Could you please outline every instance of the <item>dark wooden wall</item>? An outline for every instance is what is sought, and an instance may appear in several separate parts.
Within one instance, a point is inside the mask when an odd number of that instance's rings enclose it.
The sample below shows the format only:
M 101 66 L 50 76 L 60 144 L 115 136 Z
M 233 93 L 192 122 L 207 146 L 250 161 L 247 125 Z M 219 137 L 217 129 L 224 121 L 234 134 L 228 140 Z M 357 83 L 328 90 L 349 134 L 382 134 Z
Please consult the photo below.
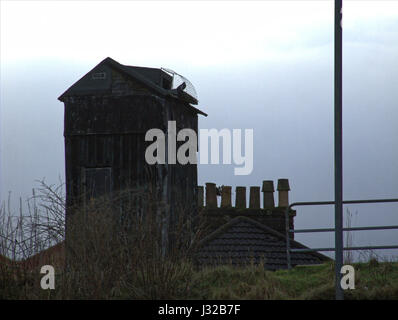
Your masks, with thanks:
M 182 164 L 148 165 L 145 160 L 145 150 L 152 142 L 145 142 L 145 134 L 149 129 L 156 128 L 160 129 L 167 133 L 168 120 L 175 120 L 177 124 L 177 130 L 184 128 L 191 128 L 197 132 L 198 119 L 196 113 L 185 103 L 171 97 L 160 97 L 137 86 L 133 87 L 141 90 L 131 90 L 132 86 L 127 86 L 128 90 L 123 91 L 124 86 L 121 78 L 115 77 L 118 90 L 114 89 L 112 94 L 106 94 L 75 96 L 69 96 L 64 99 L 65 106 L 64 129 L 65 143 L 66 185 L 67 207 L 82 203 L 86 192 L 85 169 L 90 168 L 111 168 L 111 188 L 113 193 L 128 188 L 152 186 L 152 190 L 156 190 L 156 197 L 160 200 L 166 200 L 168 208 L 166 223 L 166 227 L 170 229 L 182 215 L 191 215 L 196 213 L 197 195 L 197 166 L 193 164 L 181 165 Z
M 65 110 L 65 146 L 67 190 L 69 199 L 77 199 L 83 194 L 83 168 L 108 167 L 112 168 L 112 190 L 117 190 L 143 183 L 144 173 L 153 168 L 146 168 L 145 155 L 145 150 L 149 143 L 144 141 L 145 133 L 149 128 L 159 128 L 164 130 L 163 112 L 162 103 L 149 96 L 102 97 L 89 96 L 76 99 L 71 103 L 66 103 Z

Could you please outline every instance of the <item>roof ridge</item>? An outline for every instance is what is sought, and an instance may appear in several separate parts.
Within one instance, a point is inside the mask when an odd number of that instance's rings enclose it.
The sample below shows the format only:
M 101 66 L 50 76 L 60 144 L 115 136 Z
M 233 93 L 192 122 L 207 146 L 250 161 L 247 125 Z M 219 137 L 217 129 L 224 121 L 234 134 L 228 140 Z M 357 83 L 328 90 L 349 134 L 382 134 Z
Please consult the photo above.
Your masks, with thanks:
M 286 242 L 286 236 L 283 234 L 251 218 L 244 216 L 239 216 L 232 219 L 218 228 L 203 239 L 199 242 L 198 247 L 202 246 L 206 243 L 212 240 L 225 231 L 239 222 L 244 221 L 253 225 L 263 230 Z M 290 245 L 299 248 L 307 249 L 308 247 L 299 242 L 294 240 L 290 240 Z M 328 257 L 318 252 L 310 252 L 319 258 L 323 260 L 326 258 L 329 259 Z
M 162 96 L 169 96 L 178 99 L 179 95 L 178 91 L 176 89 L 168 90 L 163 88 L 147 78 L 133 68 L 142 68 L 155 69 L 162 70 L 159 68 L 144 67 L 132 66 L 124 65 L 115 60 L 110 57 L 104 59 L 80 78 L 76 81 L 62 94 L 58 98 L 58 100 L 62 101 L 64 97 L 68 94 L 72 87 L 73 87 L 80 81 L 96 68 L 102 65 L 107 65 L 116 69 L 117 70 L 139 82 L 153 90 Z M 186 101 L 186 102 L 194 111 L 203 115 L 207 117 L 207 114 L 200 110 L 192 106 L 190 102 Z M 194 98 L 193 104 L 197 104 L 198 102 L 196 98 Z

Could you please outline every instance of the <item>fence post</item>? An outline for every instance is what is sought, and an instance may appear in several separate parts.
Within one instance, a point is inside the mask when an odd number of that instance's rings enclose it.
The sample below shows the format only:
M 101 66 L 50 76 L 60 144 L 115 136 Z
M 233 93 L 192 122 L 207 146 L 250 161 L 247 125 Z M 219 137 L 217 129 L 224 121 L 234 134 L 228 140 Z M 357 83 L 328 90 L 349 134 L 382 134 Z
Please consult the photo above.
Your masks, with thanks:
M 289 214 L 290 206 L 287 206 L 285 210 L 285 219 L 286 237 L 286 249 L 287 261 L 287 265 L 288 269 L 291 269 L 292 267 L 291 263 L 290 246 L 290 231 Z

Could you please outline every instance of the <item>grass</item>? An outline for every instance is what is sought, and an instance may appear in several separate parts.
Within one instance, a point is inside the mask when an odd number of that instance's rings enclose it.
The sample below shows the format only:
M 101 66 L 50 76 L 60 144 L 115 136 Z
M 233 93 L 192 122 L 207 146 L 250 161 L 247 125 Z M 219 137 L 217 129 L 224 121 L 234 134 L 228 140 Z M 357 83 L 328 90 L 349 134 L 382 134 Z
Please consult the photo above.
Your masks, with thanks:
M 10 269 L 6 272 L 0 272 L 0 299 L 146 299 L 215 300 L 219 299 L 280 300 L 325 300 L 334 299 L 334 267 L 333 263 L 311 266 L 298 266 L 290 270 L 267 271 L 261 266 L 234 267 L 229 265 L 197 269 L 188 261 L 174 261 L 168 262 L 168 266 L 164 266 L 165 261 L 157 263 L 151 260 L 153 270 L 143 265 L 140 270 L 124 270 L 119 274 L 109 279 L 103 274 L 90 276 L 90 285 L 95 285 L 95 290 L 79 287 L 75 280 L 82 282 L 80 277 L 75 274 L 76 270 L 68 272 L 61 271 L 56 272 L 56 289 L 52 291 L 41 290 L 39 285 L 41 276 L 38 272 L 18 273 L 17 275 Z M 398 262 L 380 262 L 373 259 L 365 263 L 354 263 L 355 275 L 355 290 L 345 290 L 345 299 L 350 300 L 398 300 Z M 94 268 L 89 272 L 95 272 Z
M 312 299 L 334 299 L 334 266 L 332 262 L 320 265 L 310 266 L 298 266 L 290 270 L 266 271 L 260 266 L 253 266 L 239 269 L 229 266 L 225 266 L 213 268 L 207 268 L 195 273 L 192 287 L 191 298 L 198 299 L 295 299 L 303 300 Z M 354 263 L 356 290 L 345 290 L 345 298 L 349 300 L 364 299 L 374 300 L 381 299 L 398 299 L 398 262 L 377 262 L 377 260 L 371 260 L 366 263 Z
M 44 184 L 42 195 L 41 207 L 34 205 L 25 217 L 22 212 L 16 220 L 12 220 L 10 215 L 6 214 L 5 206 L 0 207 L 0 254 L 11 258 L 0 257 L 0 299 L 189 299 L 261 299 L 295 300 L 314 299 L 334 299 L 334 266 L 333 262 L 312 266 L 299 266 L 290 270 L 266 271 L 262 265 L 252 265 L 244 267 L 235 267 L 228 265 L 198 269 L 190 261 L 191 255 L 200 236 L 200 226 L 197 234 L 187 233 L 189 221 L 181 221 L 171 230 L 175 236 L 174 245 L 168 254 L 164 256 L 162 248 L 163 239 L 159 221 L 163 205 L 147 199 L 148 194 L 132 190 L 118 194 L 117 201 L 109 202 L 106 198 L 87 203 L 80 213 L 75 216 L 69 230 L 69 235 L 75 235 L 67 243 L 69 268 L 56 267 L 55 290 L 41 290 L 40 280 L 43 276 L 38 268 L 46 261 L 27 260 L 25 255 L 17 252 L 21 248 L 31 256 L 43 248 L 64 238 L 64 199 L 54 190 Z M 398 262 L 382 261 L 370 251 L 364 262 L 351 264 L 355 270 L 355 290 L 345 291 L 345 299 L 398 299 Z M 134 232 L 127 231 L 120 227 L 119 215 L 120 205 L 114 206 L 115 203 L 123 203 L 123 208 L 131 214 L 125 218 Z M 136 211 L 136 197 L 144 203 L 152 204 L 146 209 L 145 218 Z
M 220 266 L 216 267 L 208 267 L 194 273 L 192 283 L 192 288 L 189 299 L 248 299 L 252 300 L 257 299 L 282 299 L 283 295 L 282 286 L 276 277 L 274 273 L 267 271 L 261 266 L 236 267 L 230 266 Z
M 307 293 L 315 288 L 321 288 L 326 285 L 333 285 L 334 270 L 334 267 L 332 263 L 325 264 L 313 266 L 298 266 L 290 270 L 280 270 L 275 272 L 275 276 L 280 282 L 284 289 L 285 297 L 300 298 Z

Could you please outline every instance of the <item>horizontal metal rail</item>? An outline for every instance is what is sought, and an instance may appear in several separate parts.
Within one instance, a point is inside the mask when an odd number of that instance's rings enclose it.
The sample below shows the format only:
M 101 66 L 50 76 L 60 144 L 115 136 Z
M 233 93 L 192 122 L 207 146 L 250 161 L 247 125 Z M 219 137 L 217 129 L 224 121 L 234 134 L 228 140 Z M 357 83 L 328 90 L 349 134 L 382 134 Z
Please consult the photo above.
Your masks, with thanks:
M 341 230 L 346 231 L 352 231 L 371 230 L 379 230 L 394 229 L 398 229 L 398 225 L 394 225 L 392 226 L 385 226 L 365 227 L 356 227 L 344 228 Z M 298 229 L 296 230 L 290 229 L 289 232 L 293 233 L 302 233 L 321 232 L 333 232 L 336 230 L 333 228 L 321 228 L 319 229 Z
M 390 246 L 369 246 L 349 247 L 344 247 L 343 250 L 348 251 L 362 250 L 377 249 L 398 249 L 398 245 L 394 245 Z M 314 249 L 307 248 L 291 249 L 291 252 L 308 252 L 327 251 L 333 251 L 336 249 L 333 247 L 329 248 L 312 248 Z
M 286 243 L 287 265 L 290 270 L 292 266 L 291 263 L 291 252 L 302 252 L 335 251 L 337 248 L 316 248 L 312 249 L 308 248 L 292 249 L 290 247 L 290 233 L 301 233 L 324 232 L 335 232 L 335 228 L 302 229 L 295 230 L 290 228 L 289 221 L 289 212 L 293 207 L 298 206 L 330 205 L 334 205 L 336 203 L 333 201 L 316 201 L 314 202 L 297 202 L 293 203 L 286 207 L 285 214 L 286 236 Z M 356 200 L 351 200 L 343 201 L 343 204 L 357 204 L 380 203 L 389 203 L 398 202 L 398 199 L 394 198 L 395 199 L 378 199 Z M 398 229 L 398 226 L 394 225 L 393 226 L 353 227 L 347 228 L 343 228 L 343 231 L 377 230 Z M 384 246 L 370 246 L 348 247 L 343 248 L 343 250 L 350 251 L 356 250 L 385 249 L 398 249 L 398 245 Z

